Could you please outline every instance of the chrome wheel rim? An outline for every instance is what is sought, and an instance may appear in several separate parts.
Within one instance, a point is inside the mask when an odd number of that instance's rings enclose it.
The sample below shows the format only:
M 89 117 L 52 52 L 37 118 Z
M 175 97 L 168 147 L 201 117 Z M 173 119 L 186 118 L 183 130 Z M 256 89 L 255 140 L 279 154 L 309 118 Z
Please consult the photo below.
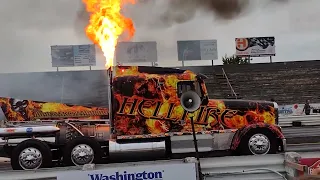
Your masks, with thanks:
M 32 170 L 40 168 L 40 167 L 42 164 L 42 156 L 41 152 L 38 149 L 31 147 L 23 149 L 19 155 L 19 165 L 25 170 Z
M 264 155 L 268 153 L 270 149 L 270 139 L 269 141 L 268 137 L 263 134 L 254 134 L 249 140 L 248 145 L 250 150 L 252 154 L 257 155 Z
M 94 158 L 94 152 L 92 148 L 89 145 L 85 144 L 78 144 L 80 145 L 76 145 L 72 150 L 71 155 L 71 159 L 74 165 L 81 166 L 79 165 L 89 164 L 93 162 Z

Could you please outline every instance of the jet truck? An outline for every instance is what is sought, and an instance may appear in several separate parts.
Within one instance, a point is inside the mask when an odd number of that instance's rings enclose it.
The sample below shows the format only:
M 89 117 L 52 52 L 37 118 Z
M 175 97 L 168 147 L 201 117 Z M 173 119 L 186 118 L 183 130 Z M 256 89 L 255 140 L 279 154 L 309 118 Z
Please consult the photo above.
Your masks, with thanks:
M 109 107 L 88 107 L 88 106 L 31 100 L 22 100 L 11 97 L 0 97 L 0 106 L 6 118 L 0 129 L 0 135 L 4 141 L 3 148 L 7 157 L 11 158 L 11 167 L 16 170 L 25 170 L 52 167 L 53 163 L 58 161 L 66 165 L 82 165 L 90 163 L 108 163 L 110 142 L 124 143 L 165 142 L 165 154 L 169 158 L 176 154 L 183 154 L 195 152 L 193 134 L 196 133 L 198 151 L 203 153 L 224 150 L 240 155 L 259 155 L 270 154 L 285 151 L 286 145 L 286 140 L 278 124 L 278 106 L 276 102 L 236 99 L 210 99 L 208 95 L 205 82 L 207 76 L 187 70 L 172 68 L 137 66 L 113 66 L 107 70 L 110 86 L 105 90 L 109 92 Z M 47 137 L 52 137 L 53 141 L 43 140 Z M 25 138 L 19 142 L 13 140 Z

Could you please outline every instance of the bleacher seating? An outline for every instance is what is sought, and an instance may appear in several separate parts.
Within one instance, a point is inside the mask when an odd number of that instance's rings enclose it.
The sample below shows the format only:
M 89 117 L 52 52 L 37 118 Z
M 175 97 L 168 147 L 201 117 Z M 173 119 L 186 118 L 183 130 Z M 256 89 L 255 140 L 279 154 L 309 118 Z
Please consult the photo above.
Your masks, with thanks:
M 226 93 L 231 92 L 230 88 L 226 88 L 226 79 L 224 83 L 219 83 L 217 79 L 213 78 L 214 74 L 220 76 L 221 76 L 221 69 L 224 69 L 235 92 L 239 94 L 242 99 L 254 99 L 269 100 L 272 98 L 276 100 L 279 104 L 285 104 L 304 103 L 308 98 L 311 102 L 316 103 L 320 102 L 320 63 L 319 59 L 314 61 L 299 61 L 287 62 L 255 64 L 241 65 L 229 65 L 209 67 L 198 67 L 193 70 L 203 73 L 211 78 L 207 81 L 209 94 L 211 98 L 226 98 Z M 188 66 L 183 68 L 189 68 Z

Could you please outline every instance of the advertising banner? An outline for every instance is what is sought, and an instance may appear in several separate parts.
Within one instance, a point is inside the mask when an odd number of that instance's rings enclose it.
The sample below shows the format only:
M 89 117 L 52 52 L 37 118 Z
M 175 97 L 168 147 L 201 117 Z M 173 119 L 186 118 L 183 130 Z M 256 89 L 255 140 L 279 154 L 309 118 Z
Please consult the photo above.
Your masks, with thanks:
M 218 58 L 217 45 L 217 40 L 190 40 L 186 41 L 177 41 L 178 59 L 179 61 L 183 61 L 202 60 L 217 60 Z
M 293 104 L 289 105 L 279 105 L 279 116 L 298 116 L 305 115 L 303 111 L 304 105 L 305 104 Z M 311 108 L 311 113 L 309 114 L 320 114 L 320 106 L 319 102 L 318 104 L 312 103 L 314 104 L 310 104 Z
M 129 63 L 148 62 L 157 62 L 158 57 L 157 56 L 157 44 L 154 40 L 149 42 L 119 42 L 116 48 L 115 56 L 116 62 L 121 63 Z
M 152 164 L 140 166 L 117 167 L 107 168 L 102 170 L 82 171 L 68 171 L 57 175 L 57 180 L 68 180 L 72 179 L 83 180 L 197 180 L 196 163 L 177 163 L 175 164 Z
M 88 44 L 86 45 L 59 45 L 51 46 L 52 67 L 64 67 L 83 66 L 95 66 L 96 64 L 96 58 L 95 45 L 93 44 Z
M 235 38 L 236 52 L 236 56 L 249 56 L 253 57 L 266 56 L 275 56 L 275 38 L 273 37 L 249 37 L 245 38 Z

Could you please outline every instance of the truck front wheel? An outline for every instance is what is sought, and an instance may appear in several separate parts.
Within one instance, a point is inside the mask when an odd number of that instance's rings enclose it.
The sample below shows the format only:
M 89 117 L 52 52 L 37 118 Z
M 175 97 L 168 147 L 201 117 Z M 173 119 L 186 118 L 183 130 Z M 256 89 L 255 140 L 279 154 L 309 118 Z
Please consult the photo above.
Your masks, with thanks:
M 99 142 L 92 138 L 86 137 L 78 137 L 68 142 L 67 143 L 64 149 L 64 153 L 63 160 L 65 164 L 69 166 L 72 165 L 80 166 L 86 164 L 94 163 L 98 163 L 102 158 L 102 150 L 100 145 Z
M 11 156 L 11 165 L 13 170 L 32 170 L 40 168 L 47 168 L 51 167 L 52 161 L 52 155 L 50 147 L 45 143 L 39 140 L 35 139 L 28 139 L 18 144 L 13 150 Z
M 250 131 L 243 136 L 241 140 L 240 144 L 238 148 L 238 154 L 243 155 L 256 155 L 275 154 L 277 151 L 277 140 L 274 134 L 268 130 L 266 129 L 262 129 L 258 128 Z

